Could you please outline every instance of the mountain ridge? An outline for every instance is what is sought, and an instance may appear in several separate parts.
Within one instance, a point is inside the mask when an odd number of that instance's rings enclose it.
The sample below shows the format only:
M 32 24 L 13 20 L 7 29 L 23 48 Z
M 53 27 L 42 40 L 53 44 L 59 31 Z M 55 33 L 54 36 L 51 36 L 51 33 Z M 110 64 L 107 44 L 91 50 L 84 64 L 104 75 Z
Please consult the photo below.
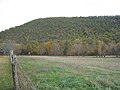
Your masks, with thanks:
M 26 50 L 26 45 L 28 44 L 35 43 L 35 45 L 39 45 L 41 43 L 45 45 L 47 45 L 44 43 L 48 42 L 48 44 L 52 45 L 51 42 L 54 43 L 60 44 L 64 46 L 63 44 L 66 44 L 66 48 L 67 47 L 69 46 L 71 48 L 79 42 L 79 44 L 86 44 L 88 48 L 91 44 L 91 46 L 95 46 L 94 49 L 95 49 L 98 42 L 105 43 L 108 47 L 110 43 L 111 44 L 116 43 L 114 44 L 120 43 L 120 16 L 92 16 L 90 17 L 60 17 L 42 18 L 33 20 L 22 25 L 11 28 L 8 30 L 7 30 L 0 32 L 0 42 L 2 43 L 9 42 L 7 41 L 13 42 L 17 44 L 24 45 Z M 61 49 L 66 53 L 67 52 L 62 49 L 68 50 L 67 49 L 64 48 Z M 70 44 L 68 45 L 67 44 L 68 42 Z M 25 51 L 29 51 L 29 48 L 28 50 Z M 95 53 L 95 50 L 94 51 Z
M 48 34 L 53 34 L 54 37 L 58 38 L 55 35 L 56 34 L 58 34 L 63 30 L 62 34 L 65 32 L 70 33 L 72 32 L 73 34 L 75 31 L 75 34 L 79 32 L 79 33 L 83 33 L 82 32 L 87 34 L 88 33 L 94 34 L 94 32 L 97 37 L 97 33 L 99 34 L 103 34 L 103 32 L 109 32 L 111 33 L 113 29 L 117 29 L 117 32 L 118 30 L 119 32 L 118 27 L 120 27 L 120 16 L 100 16 L 98 17 L 70 17 L 72 18 L 64 17 L 58 17 L 48 18 L 36 19 L 19 26 L 12 28 L 11 28 L 8 30 L 1 32 L 0 33 L 0 39 L 2 38 L 1 35 L 1 33 L 3 33 L 6 39 L 12 39 L 16 41 L 14 38 L 16 38 L 15 36 L 19 37 L 20 39 L 20 35 L 27 34 L 29 34 L 25 36 L 29 36 L 32 40 L 33 39 L 38 38 L 36 39 L 40 39 L 39 36 L 38 34 L 42 34 L 44 30 L 44 33 L 45 31 L 44 35 L 40 36 L 41 37 L 43 36 L 43 37 L 47 35 L 46 31 L 47 33 L 48 31 Z M 54 34 L 53 33 L 53 29 L 56 33 L 54 33 Z M 67 30 L 71 30 L 70 32 Z M 52 35 L 48 35 L 49 37 Z M 15 33 L 18 32 L 19 34 Z M 32 37 L 31 36 L 30 34 L 32 34 Z M 78 31 L 82 30 L 81 31 L 81 32 Z M 61 36 L 61 35 L 59 36 L 60 38 Z M 92 32 L 89 31 L 91 30 Z M 85 35 L 80 35 L 83 36 Z M 52 32 L 49 32 L 50 31 Z M 37 35 L 34 35 L 35 34 Z M 64 35 L 65 37 L 65 34 Z M 91 36 L 92 38 L 92 35 Z M 34 37 L 36 38 L 34 38 L 33 37 Z

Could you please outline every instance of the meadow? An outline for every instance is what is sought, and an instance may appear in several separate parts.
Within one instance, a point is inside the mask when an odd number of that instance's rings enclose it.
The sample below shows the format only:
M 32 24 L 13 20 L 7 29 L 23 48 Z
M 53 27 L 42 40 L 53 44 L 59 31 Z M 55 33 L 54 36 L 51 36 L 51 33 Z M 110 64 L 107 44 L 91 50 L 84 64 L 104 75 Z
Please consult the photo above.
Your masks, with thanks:
M 50 56 L 18 56 L 17 59 L 25 73 L 33 83 L 37 90 L 120 90 L 120 58 L 112 58 L 108 57 L 106 58 L 86 57 L 74 57 L 70 56 L 66 57 Z M 0 56 L 0 90 L 11 90 L 13 89 L 13 85 L 11 73 L 11 67 L 9 61 L 9 57 L 4 56 Z
M 70 56 L 66 57 L 50 56 L 20 56 L 19 55 L 18 60 L 25 73 L 30 79 L 34 84 L 37 90 L 120 90 L 120 58 L 111 58 L 109 57 L 105 58 L 87 57 L 74 57 Z
M 11 69 L 11 65 L 9 63 L 9 57 L 4 56 L 0 56 L 0 90 L 13 90 L 12 78 Z

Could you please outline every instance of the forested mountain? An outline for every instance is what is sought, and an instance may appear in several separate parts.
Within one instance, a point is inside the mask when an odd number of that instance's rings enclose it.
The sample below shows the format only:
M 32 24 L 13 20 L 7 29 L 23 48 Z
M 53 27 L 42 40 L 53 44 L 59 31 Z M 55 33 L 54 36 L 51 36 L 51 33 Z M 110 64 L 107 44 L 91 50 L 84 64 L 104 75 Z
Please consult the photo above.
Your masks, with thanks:
M 72 18 L 65 17 L 61 17 L 43 18 L 37 19 L 24 24 L 23 25 L 14 27 L 4 31 L 0 32 L 0 40 L 1 44 L 4 44 L 9 42 L 13 42 L 18 45 L 19 43 L 19 46 L 22 46 L 22 50 L 24 49 L 25 52 L 30 52 L 36 54 L 44 54 L 49 55 L 47 54 L 53 55 L 80 55 L 87 54 L 85 55 L 93 54 L 91 55 L 97 54 L 98 50 L 102 55 L 102 49 L 108 49 L 112 48 L 113 51 L 113 47 L 108 47 L 110 46 L 114 46 L 114 49 L 118 52 L 120 48 L 119 49 L 120 39 L 120 16 L 97 16 L 99 17 L 94 16 L 91 17 L 70 17 Z M 91 53 L 87 52 L 89 51 L 90 47 L 94 49 Z M 101 48 L 101 50 L 98 49 L 96 52 L 96 48 L 99 48 L 97 47 Z M 44 50 L 40 50 L 43 45 Z M 39 48 L 35 49 L 37 45 Z M 108 53 L 111 54 L 111 51 Z M 116 46 L 117 44 L 117 48 L 116 50 Z M 104 52 L 108 52 L 108 51 L 106 51 Z M 33 48 L 32 46 L 33 43 Z

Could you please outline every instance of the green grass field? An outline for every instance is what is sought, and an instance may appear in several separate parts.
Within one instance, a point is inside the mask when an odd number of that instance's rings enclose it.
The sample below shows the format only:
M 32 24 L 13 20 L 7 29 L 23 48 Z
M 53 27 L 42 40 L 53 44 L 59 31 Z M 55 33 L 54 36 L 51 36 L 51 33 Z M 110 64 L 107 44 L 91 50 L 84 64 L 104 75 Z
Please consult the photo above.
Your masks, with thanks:
M 18 61 L 22 67 L 26 74 L 34 84 L 37 89 L 38 90 L 120 90 L 120 58 L 102 58 L 84 57 L 61 57 L 43 56 L 18 56 Z M 12 82 L 11 69 L 10 70 L 11 67 L 9 63 L 9 58 L 4 56 L 0 56 L 0 90 L 12 90 L 13 86 Z
M 120 58 L 102 58 L 84 57 L 61 57 L 43 56 L 38 57 L 36 56 L 20 56 L 19 55 L 18 60 L 26 73 L 34 84 L 37 89 L 38 90 L 120 90 Z
M 11 67 L 9 63 L 9 58 L 4 56 L 0 56 L 0 90 L 13 90 L 12 78 L 11 73 Z

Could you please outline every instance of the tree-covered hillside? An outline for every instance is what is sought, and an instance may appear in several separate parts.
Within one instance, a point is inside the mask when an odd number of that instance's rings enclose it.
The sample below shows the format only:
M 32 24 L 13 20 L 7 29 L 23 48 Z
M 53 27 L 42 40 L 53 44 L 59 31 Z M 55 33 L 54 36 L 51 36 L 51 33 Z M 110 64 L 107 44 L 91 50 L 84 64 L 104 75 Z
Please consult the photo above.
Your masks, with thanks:
M 92 46 L 94 50 L 93 51 L 91 54 L 98 52 L 99 50 L 96 51 L 97 46 L 98 47 L 100 48 L 101 46 L 101 50 L 100 50 L 102 53 L 102 48 L 106 48 L 106 47 L 102 47 L 103 44 L 103 46 L 107 45 L 107 48 L 111 45 L 113 46 L 117 44 L 117 47 L 119 47 L 120 39 L 120 16 L 101 16 L 97 17 L 93 16 L 95 17 L 70 17 L 72 18 L 65 17 L 61 17 L 45 18 L 37 19 L 30 22 L 24 24 L 20 26 L 17 26 L 8 30 L 7 30 L 0 32 L 0 38 L 1 44 L 5 44 L 7 42 L 13 42 L 20 45 L 20 46 L 23 45 L 25 53 L 26 52 L 31 52 L 32 54 L 32 51 L 36 52 L 37 54 L 56 54 L 58 55 L 58 45 L 59 47 L 59 55 L 74 55 L 77 53 L 78 55 L 81 54 L 81 55 L 84 53 L 88 54 L 89 47 L 91 47 Z M 45 48 L 44 49 L 42 53 L 38 50 L 38 49 L 43 46 Z M 39 51 L 32 50 L 36 47 L 36 46 L 36 44 L 39 48 L 35 49 Z M 79 48 L 81 50 L 79 50 L 75 48 Z M 74 51 L 75 49 L 79 51 Z M 109 50 L 111 48 L 110 46 Z M 21 51 L 23 49 L 22 47 Z M 33 43 L 33 48 L 32 46 Z M 88 50 L 83 50 L 86 49 Z M 110 51 L 109 54 L 111 53 Z M 34 45 L 35 43 L 35 47 Z M 48 49 L 49 47 L 49 51 Z M 69 54 L 68 52 L 69 50 Z

